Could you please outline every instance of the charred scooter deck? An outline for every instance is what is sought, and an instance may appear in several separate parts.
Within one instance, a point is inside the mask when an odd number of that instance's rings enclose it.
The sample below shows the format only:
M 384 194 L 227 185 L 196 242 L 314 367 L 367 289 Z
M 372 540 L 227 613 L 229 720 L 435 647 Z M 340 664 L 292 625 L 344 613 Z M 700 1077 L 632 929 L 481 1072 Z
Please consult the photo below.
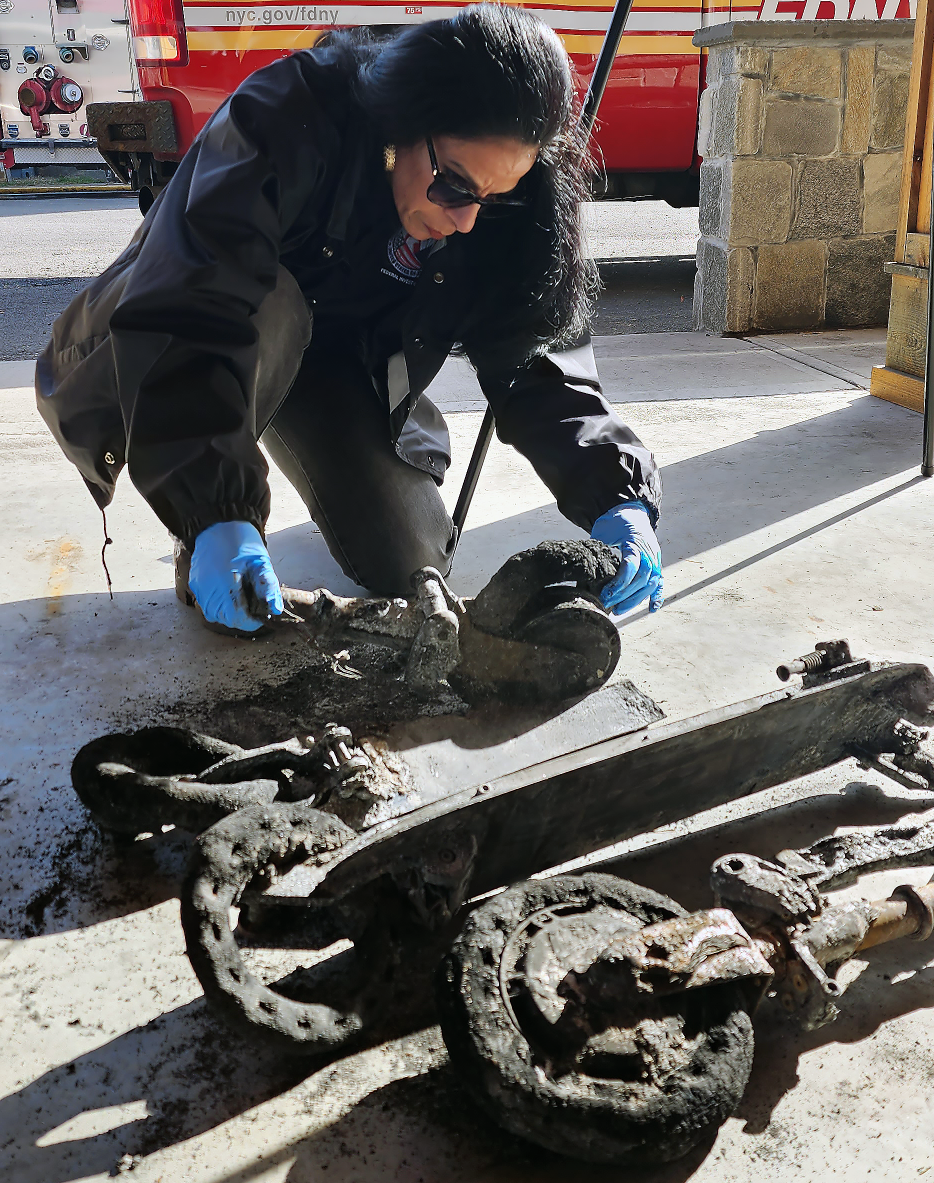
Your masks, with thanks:
M 437 772 L 439 742 L 413 743 L 417 736 L 441 729 L 438 721 L 396 729 L 402 743 L 394 749 L 412 784 L 413 811 L 368 829 L 320 867 L 304 862 L 263 890 L 263 902 L 314 906 L 358 890 L 378 876 L 411 870 L 440 850 L 456 851 L 464 880 L 456 892 L 462 899 L 481 894 L 711 808 L 809 774 L 857 754 L 897 752 L 896 726 L 903 720 L 930 724 L 934 707 L 934 678 L 924 665 L 863 665 L 863 672 L 832 671 L 835 680 L 800 689 L 785 688 L 681 721 L 639 727 L 584 746 L 573 746 L 573 728 L 566 728 L 568 747 L 550 758 L 484 777 L 451 793 Z M 454 720 L 453 735 L 484 732 L 481 721 Z M 589 714 L 599 717 L 601 698 L 612 699 L 614 686 L 588 699 Z M 459 779 L 469 779 L 469 753 L 465 753 Z M 648 709 L 644 702 L 633 703 L 634 713 Z

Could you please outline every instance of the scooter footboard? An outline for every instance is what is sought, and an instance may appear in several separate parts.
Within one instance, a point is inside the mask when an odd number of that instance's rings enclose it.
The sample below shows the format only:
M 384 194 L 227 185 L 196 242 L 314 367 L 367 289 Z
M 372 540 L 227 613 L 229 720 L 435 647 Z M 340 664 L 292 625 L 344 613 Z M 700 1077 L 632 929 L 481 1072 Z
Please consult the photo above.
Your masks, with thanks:
M 783 689 L 674 723 L 659 724 L 562 754 L 456 793 L 372 828 L 347 845 L 327 868 L 296 867 L 262 895 L 269 902 L 304 904 L 332 902 L 384 874 L 392 875 L 416 901 L 428 891 L 447 896 L 451 905 L 711 808 L 815 772 L 862 752 L 898 752 L 903 725 L 934 723 L 934 675 L 921 664 L 860 665 L 865 672 L 840 677 L 806 689 Z

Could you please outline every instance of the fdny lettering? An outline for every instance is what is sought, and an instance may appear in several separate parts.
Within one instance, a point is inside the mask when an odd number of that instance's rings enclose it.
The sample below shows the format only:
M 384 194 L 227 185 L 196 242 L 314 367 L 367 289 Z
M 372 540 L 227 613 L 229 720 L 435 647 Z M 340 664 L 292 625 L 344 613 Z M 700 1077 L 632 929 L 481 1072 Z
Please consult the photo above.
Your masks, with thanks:
M 916 13 L 916 0 L 762 0 L 757 20 L 810 20 L 814 19 L 849 20 L 874 20 L 913 19 Z
M 400 228 L 387 243 L 387 256 L 393 270 L 381 267 L 381 273 L 410 286 L 414 284 L 421 270 L 422 262 L 420 256 L 423 251 L 434 245 L 434 239 L 417 240 Z

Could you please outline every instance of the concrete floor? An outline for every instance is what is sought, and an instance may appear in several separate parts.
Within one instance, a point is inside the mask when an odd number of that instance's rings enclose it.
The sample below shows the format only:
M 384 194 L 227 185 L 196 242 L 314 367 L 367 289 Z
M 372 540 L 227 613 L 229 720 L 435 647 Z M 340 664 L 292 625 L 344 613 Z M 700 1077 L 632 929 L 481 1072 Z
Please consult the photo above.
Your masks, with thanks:
M 769 1010 L 757 1019 L 757 1060 L 747 1096 L 714 1142 L 680 1164 L 645 1174 L 584 1167 L 530 1149 L 494 1129 L 463 1099 L 435 1028 L 365 1052 L 309 1076 L 247 1048 L 211 1020 L 183 951 L 176 895 L 184 851 L 179 841 L 126 849 L 100 838 L 71 792 L 67 767 L 80 744 L 114 727 L 157 719 L 165 702 L 245 691 L 255 675 L 297 660 L 281 648 L 231 642 L 204 632 L 173 597 L 169 538 L 125 478 L 108 519 L 114 599 L 108 599 L 100 564 L 101 518 L 34 412 L 28 363 L 0 364 L 0 479 L 5 487 L 0 608 L 4 733 L 0 745 L 0 856 L 5 873 L 0 909 L 0 1031 L 0 1178 L 16 1183 L 102 1180 L 130 1166 L 139 1183 L 601 1183 L 682 1183 L 914 1180 L 932 1171 L 933 951 L 910 942 L 875 951 L 843 1002 L 844 1018 L 812 1035 L 789 1029 Z M 622 670 L 676 718 L 774 688 L 774 665 L 825 638 L 847 636 L 857 653 L 934 661 L 930 623 L 934 486 L 919 479 L 921 417 L 868 396 L 868 369 L 884 352 L 881 330 L 724 340 L 683 333 L 604 338 L 596 344 L 608 393 L 663 464 L 666 499 L 661 531 L 669 604 L 656 616 L 637 611 L 622 624 Z M 617 853 L 614 869 L 693 905 L 707 904 L 706 869 L 714 857 L 737 848 L 767 855 L 846 825 L 880 822 L 933 805 L 849 765 L 638 841 Z M 547 537 L 574 536 L 539 481 L 515 452 L 494 443 L 451 580 L 459 593 L 475 592 L 508 555 Z M 271 554 L 284 583 L 350 592 L 289 485 L 272 471 Z M 451 425 L 457 459 L 445 495 L 453 500 L 480 417 L 479 394 L 452 362 L 434 392 Z M 930 877 L 922 869 L 873 877 L 869 895 Z

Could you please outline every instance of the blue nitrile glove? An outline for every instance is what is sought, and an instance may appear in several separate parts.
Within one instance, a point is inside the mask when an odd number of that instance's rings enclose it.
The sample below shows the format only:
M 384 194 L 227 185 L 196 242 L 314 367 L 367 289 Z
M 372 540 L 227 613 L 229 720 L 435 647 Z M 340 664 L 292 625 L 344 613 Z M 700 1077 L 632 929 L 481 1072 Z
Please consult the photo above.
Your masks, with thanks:
M 283 603 L 279 584 L 261 535 L 251 523 L 236 521 L 216 523 L 197 535 L 191 559 L 189 587 L 206 621 L 242 631 L 257 631 L 262 623 L 249 614 L 243 582 L 249 580 L 260 603 L 267 605 L 270 613 L 276 616 L 283 611 Z
M 634 501 L 617 505 L 598 518 L 591 531 L 591 538 L 620 549 L 622 559 L 618 575 L 600 591 L 601 602 L 609 613 L 616 615 L 629 611 L 648 598 L 650 611 L 657 611 L 664 603 L 660 545 L 652 527 L 647 509 L 641 501 Z

